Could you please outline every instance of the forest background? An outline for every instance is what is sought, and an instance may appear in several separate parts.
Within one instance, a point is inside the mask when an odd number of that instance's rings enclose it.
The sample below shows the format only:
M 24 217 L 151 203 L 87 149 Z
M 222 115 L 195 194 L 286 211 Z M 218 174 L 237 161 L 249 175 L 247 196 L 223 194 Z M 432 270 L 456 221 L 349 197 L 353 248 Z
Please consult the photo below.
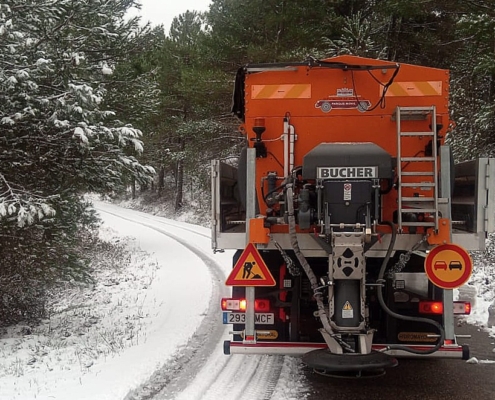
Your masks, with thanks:
M 213 0 L 207 13 L 191 11 L 176 17 L 170 28 L 143 26 L 137 18 L 129 18 L 127 11 L 140 3 L 135 0 L 0 0 L 0 327 L 45 316 L 45 299 L 52 289 L 66 283 L 91 282 L 91 258 L 99 246 L 94 235 L 98 221 L 84 195 L 89 192 L 118 197 L 127 196 L 167 205 L 175 214 L 193 208 L 204 214 L 209 211 L 209 160 L 235 158 L 244 140 L 230 111 L 234 78 L 238 67 L 250 62 L 304 61 L 309 55 L 319 59 L 345 54 L 451 69 L 451 118 L 455 123 L 448 137 L 458 161 L 495 154 L 495 0 Z

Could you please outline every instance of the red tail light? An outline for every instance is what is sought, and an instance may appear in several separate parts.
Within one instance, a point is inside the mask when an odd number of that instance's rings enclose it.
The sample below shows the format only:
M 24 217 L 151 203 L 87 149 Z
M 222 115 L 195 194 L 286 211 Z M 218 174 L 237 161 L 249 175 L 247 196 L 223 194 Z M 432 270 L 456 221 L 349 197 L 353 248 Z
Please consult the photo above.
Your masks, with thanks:
M 419 304 L 419 313 L 426 314 L 442 314 L 443 312 L 443 303 L 441 302 L 425 301 L 421 301 Z
M 259 299 L 255 300 L 255 311 L 260 312 L 266 312 L 270 311 L 270 301 L 266 299 Z
M 247 307 L 247 303 L 246 299 L 242 299 L 222 298 L 221 303 L 221 307 L 223 311 L 236 311 L 245 312 Z M 255 312 L 266 312 L 270 310 L 270 301 L 266 299 L 255 299 Z
M 419 313 L 426 314 L 434 314 L 436 315 L 443 314 L 443 302 L 425 301 L 420 301 L 419 304 Z M 453 303 L 453 313 L 456 315 L 469 315 L 471 311 L 471 304 L 468 302 L 459 301 Z

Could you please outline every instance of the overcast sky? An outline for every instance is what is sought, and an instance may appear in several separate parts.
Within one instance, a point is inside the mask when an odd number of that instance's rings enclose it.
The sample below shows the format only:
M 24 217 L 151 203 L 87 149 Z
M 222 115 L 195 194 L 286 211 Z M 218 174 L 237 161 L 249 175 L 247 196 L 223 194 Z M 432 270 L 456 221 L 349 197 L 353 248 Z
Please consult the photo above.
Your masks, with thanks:
M 212 0 L 141 0 L 142 8 L 140 13 L 144 22 L 149 21 L 154 25 L 164 24 L 166 34 L 169 31 L 173 18 L 189 10 L 192 11 L 207 11 Z

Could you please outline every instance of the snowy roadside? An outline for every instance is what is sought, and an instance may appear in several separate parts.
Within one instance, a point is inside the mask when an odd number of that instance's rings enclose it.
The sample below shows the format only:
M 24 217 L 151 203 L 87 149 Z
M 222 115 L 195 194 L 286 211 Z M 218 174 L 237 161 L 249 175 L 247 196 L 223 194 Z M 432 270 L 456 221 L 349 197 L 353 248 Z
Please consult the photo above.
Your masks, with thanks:
M 0 366 L 0 398 L 39 398 L 49 394 L 59 386 L 55 381 L 71 385 L 76 378 L 81 386 L 91 373 L 100 366 L 101 360 L 113 359 L 126 349 L 145 341 L 148 310 L 145 306 L 145 289 L 152 284 L 159 266 L 156 262 L 138 248 L 136 241 L 129 238 L 120 239 L 116 234 L 108 229 L 101 229 L 101 236 L 109 245 L 101 253 L 104 259 L 96 265 L 95 284 L 62 290 L 55 294 L 48 306 L 50 314 L 49 318 L 36 327 L 16 326 L 8 330 L 0 344 L 2 359 Z
M 468 283 L 458 290 L 459 300 L 469 300 L 472 304 L 472 311 L 470 315 L 464 318 L 466 322 L 480 327 L 489 333 L 491 337 L 495 338 L 495 234 L 490 234 L 487 242 L 487 250 L 484 252 L 476 252 L 472 253 L 473 265 L 473 272 Z
M 53 299 L 50 309 L 50 318 L 35 327 L 15 326 L 0 336 L 0 399 L 123 399 L 129 390 L 143 382 L 187 341 L 201 321 L 211 295 L 211 277 L 199 258 L 171 239 L 161 234 L 157 242 L 156 232 L 137 224 L 127 223 L 125 228 L 118 219 L 110 215 L 103 215 L 105 224 L 101 231 L 102 239 L 118 248 L 109 245 L 102 261 L 98 263 L 95 284 L 62 290 Z M 193 288 L 183 309 L 171 306 L 184 294 L 181 282 L 189 280 L 192 273 L 202 284 Z M 180 327 L 168 327 L 167 322 L 181 320 Z M 156 237 L 150 244 L 151 232 Z

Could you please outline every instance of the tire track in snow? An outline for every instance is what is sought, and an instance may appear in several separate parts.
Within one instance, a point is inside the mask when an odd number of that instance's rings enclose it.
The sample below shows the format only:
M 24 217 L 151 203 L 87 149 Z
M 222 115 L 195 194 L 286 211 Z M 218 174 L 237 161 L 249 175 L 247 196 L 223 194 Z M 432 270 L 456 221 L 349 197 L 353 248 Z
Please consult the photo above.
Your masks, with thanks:
M 232 355 L 230 356 L 222 356 L 227 360 L 225 364 L 213 371 L 209 367 L 205 368 L 208 372 L 198 374 L 197 381 L 191 386 L 187 388 L 176 397 L 172 397 L 177 400 L 217 400 L 226 398 L 240 400 L 260 400 L 271 399 L 273 393 L 277 384 L 283 364 L 284 356 L 279 356 Z M 208 366 L 215 367 L 215 361 L 210 359 Z M 171 397 L 164 397 L 165 400 Z
M 284 356 L 271 356 L 266 355 L 262 356 L 243 356 L 243 358 L 250 359 L 257 362 L 248 364 L 251 368 L 251 372 L 248 379 L 244 383 L 242 390 L 239 388 L 238 394 L 236 398 L 243 400 L 257 399 L 262 400 L 267 400 L 271 399 L 273 391 L 276 386 L 282 368 Z
M 204 237 L 211 241 L 211 235 L 205 234 L 199 230 L 194 228 L 194 226 L 187 227 L 180 223 L 166 218 L 165 217 L 155 216 L 138 211 L 125 208 L 125 210 L 135 213 L 138 218 L 143 219 L 149 220 L 153 222 L 183 230 Z M 102 209 L 106 206 L 110 206 L 113 207 L 113 205 L 106 203 L 98 201 L 93 201 L 95 208 L 102 212 L 106 212 L 107 213 L 115 216 L 121 218 L 144 225 L 142 221 L 138 221 L 124 217 L 117 213 Z

